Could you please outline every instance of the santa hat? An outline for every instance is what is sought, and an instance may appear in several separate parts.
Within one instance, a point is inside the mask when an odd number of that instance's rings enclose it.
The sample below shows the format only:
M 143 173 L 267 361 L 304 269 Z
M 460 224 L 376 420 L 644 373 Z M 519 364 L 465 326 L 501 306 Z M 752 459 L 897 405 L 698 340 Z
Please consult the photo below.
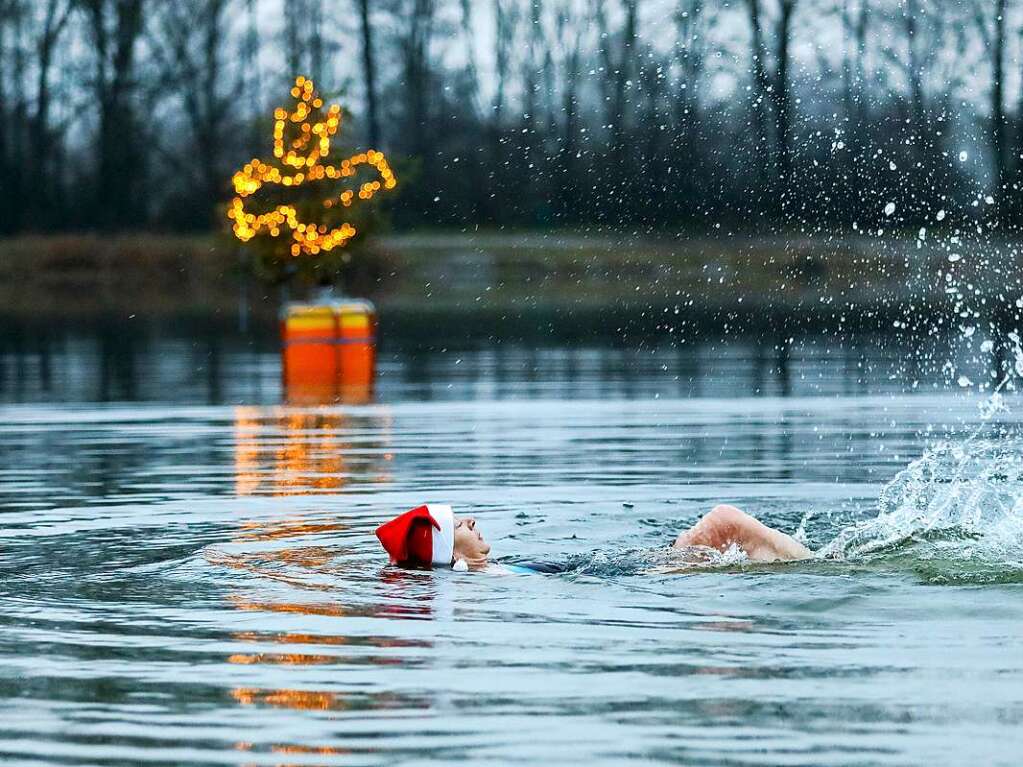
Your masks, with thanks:
M 450 505 L 429 504 L 420 506 L 402 514 L 377 528 L 376 535 L 394 563 L 403 563 L 425 565 L 451 565 L 454 545 L 454 515 Z

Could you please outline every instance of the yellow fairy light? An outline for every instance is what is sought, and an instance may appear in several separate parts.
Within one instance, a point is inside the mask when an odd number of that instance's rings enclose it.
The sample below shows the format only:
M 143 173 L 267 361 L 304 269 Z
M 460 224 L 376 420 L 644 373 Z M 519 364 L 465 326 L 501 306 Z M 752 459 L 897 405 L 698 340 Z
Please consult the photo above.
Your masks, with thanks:
M 314 181 L 345 179 L 356 175 L 358 166 L 369 165 L 377 172 L 379 179 L 358 185 L 358 199 L 368 202 L 379 189 L 391 190 L 397 186 L 397 180 L 383 153 L 372 149 L 352 156 L 335 165 L 325 162 L 330 152 L 331 139 L 341 127 L 341 107 L 335 104 L 328 107 L 326 120 L 313 123 L 308 120 L 315 110 L 321 109 L 324 103 L 317 94 L 312 80 L 299 76 L 291 90 L 295 103 L 293 111 L 280 107 L 274 110 L 273 157 L 280 165 L 254 158 L 231 177 L 235 193 L 227 212 L 236 239 L 247 242 L 262 232 L 277 238 L 287 229 L 291 234 L 290 252 L 294 256 L 319 254 L 347 244 L 358 231 L 347 221 L 332 229 L 322 224 L 299 222 L 295 206 L 284 204 L 259 215 L 246 211 L 245 200 L 267 185 L 281 186 L 292 189 Z M 347 189 L 324 200 L 324 209 L 332 209 L 339 203 L 346 209 L 353 204 L 356 192 Z M 298 126 L 299 130 L 285 150 L 287 123 Z

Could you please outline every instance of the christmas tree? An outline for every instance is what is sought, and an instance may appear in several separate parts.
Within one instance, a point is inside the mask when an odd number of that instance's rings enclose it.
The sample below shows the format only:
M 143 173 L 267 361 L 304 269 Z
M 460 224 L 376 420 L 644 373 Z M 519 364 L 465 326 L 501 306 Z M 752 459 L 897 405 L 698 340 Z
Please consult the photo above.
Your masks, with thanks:
M 258 270 L 264 275 L 280 278 L 297 273 L 339 274 L 351 257 L 346 248 L 373 223 L 377 214 L 374 206 L 366 204 L 381 190 L 393 190 L 398 182 L 383 153 L 373 149 L 342 158 L 333 146 L 342 124 L 342 109 L 337 103 L 326 107 L 310 79 L 299 76 L 291 90 L 292 104 L 290 110 L 280 106 L 274 112 L 273 159 L 253 159 L 231 177 L 235 194 L 226 211 L 235 237 L 256 252 Z

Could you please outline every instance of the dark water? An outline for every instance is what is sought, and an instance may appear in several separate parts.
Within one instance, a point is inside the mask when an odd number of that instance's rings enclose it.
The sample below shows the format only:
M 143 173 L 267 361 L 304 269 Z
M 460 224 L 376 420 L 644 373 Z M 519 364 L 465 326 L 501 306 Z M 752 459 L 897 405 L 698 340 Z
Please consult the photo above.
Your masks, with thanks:
M 10 764 L 392 764 L 397 763 L 1018 764 L 1023 738 L 1022 482 L 1014 435 L 1023 408 L 1008 394 L 1008 409 L 982 421 L 978 396 L 948 385 L 947 376 L 891 340 L 694 343 L 391 343 L 383 349 L 378 387 L 371 405 L 283 406 L 275 345 L 229 333 L 148 327 L 142 330 L 69 330 L 42 338 L 7 332 L 0 364 L 0 759 Z M 426 501 L 447 502 L 476 517 L 499 557 L 572 562 L 577 569 L 562 575 L 512 576 L 398 571 L 387 566 L 371 530 L 391 514 Z M 663 572 L 664 548 L 676 533 L 720 500 L 733 503 L 829 552 L 830 559 L 771 567 L 735 564 L 683 574 Z M 975 381 L 985 379 L 985 363 L 953 351 Z

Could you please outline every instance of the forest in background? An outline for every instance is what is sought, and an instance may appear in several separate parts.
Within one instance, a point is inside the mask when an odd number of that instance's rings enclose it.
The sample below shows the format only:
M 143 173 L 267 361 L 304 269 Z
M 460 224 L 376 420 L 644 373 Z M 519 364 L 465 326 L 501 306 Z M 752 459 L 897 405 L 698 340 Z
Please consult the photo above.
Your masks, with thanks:
M 103 231 L 199 232 L 222 229 L 231 173 L 241 164 L 270 150 L 272 108 L 285 102 L 295 74 L 312 76 L 325 96 L 345 104 L 345 145 L 386 150 L 402 184 L 387 204 L 393 227 L 595 227 L 638 231 L 735 227 L 820 231 L 930 226 L 943 219 L 1009 228 L 1023 221 L 1022 2 L 1006 0 L 0 0 L 0 234 Z

